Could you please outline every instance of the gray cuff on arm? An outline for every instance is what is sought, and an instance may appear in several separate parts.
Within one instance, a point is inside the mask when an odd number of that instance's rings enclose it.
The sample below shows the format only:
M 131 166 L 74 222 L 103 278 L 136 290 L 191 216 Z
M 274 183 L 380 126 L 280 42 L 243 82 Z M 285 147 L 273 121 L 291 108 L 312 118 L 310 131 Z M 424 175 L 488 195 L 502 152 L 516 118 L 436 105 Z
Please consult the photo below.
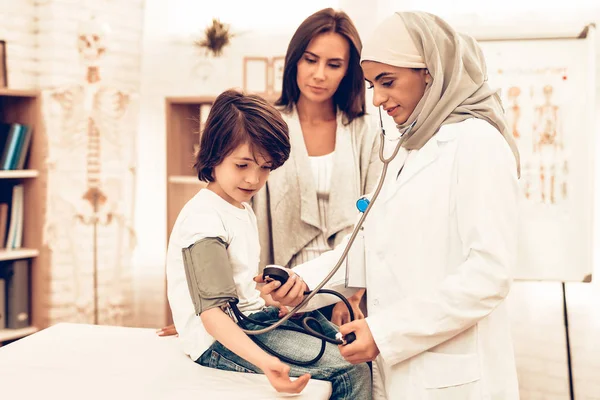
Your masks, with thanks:
M 227 252 L 227 245 L 219 238 L 204 238 L 186 248 L 182 249 L 184 266 L 189 290 L 197 315 L 211 308 L 225 306 L 229 301 L 238 299 L 232 269 Z

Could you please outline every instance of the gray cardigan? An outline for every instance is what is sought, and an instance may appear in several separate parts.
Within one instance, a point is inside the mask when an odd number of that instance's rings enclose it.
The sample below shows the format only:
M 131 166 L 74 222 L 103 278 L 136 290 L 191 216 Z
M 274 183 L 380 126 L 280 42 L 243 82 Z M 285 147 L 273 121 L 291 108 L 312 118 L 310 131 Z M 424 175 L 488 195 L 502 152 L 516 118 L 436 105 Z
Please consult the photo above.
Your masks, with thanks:
M 290 158 L 283 166 L 272 172 L 264 188 L 254 196 L 252 204 L 257 218 L 261 249 L 260 267 L 270 264 L 286 266 L 294 256 L 321 232 L 316 190 L 310 163 L 297 113 L 295 109 L 290 113 L 281 113 L 289 127 L 291 146 Z M 376 186 L 382 167 L 378 154 L 380 144 L 379 131 L 370 121 L 370 116 L 355 119 L 349 126 L 342 123 L 342 113 L 338 111 L 337 120 L 336 144 L 328 211 L 329 228 L 325 233 L 331 246 L 336 246 L 351 230 L 358 215 L 355 203 L 360 196 L 371 192 Z

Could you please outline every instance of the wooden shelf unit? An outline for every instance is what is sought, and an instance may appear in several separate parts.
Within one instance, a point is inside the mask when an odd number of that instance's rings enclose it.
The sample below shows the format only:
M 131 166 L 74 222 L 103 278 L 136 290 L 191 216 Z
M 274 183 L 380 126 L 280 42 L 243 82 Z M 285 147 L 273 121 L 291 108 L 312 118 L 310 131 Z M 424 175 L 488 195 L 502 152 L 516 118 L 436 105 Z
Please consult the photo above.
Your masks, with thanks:
M 205 120 L 207 115 L 201 114 L 210 111 L 203 106 L 210 106 L 214 101 L 214 97 L 203 96 L 205 97 L 170 97 L 166 99 L 166 146 L 167 150 L 166 159 L 167 194 L 167 237 L 169 236 L 178 214 L 185 203 L 202 187 L 202 183 L 198 180 L 193 167 L 195 160 L 195 151 L 199 143 L 200 121 Z
M 39 255 L 39 251 L 36 249 L 19 248 L 21 249 L 9 249 L 11 250 L 4 249 L 0 250 L 0 261 L 4 261 L 24 259 L 37 257 Z
M 34 333 L 40 330 L 34 326 L 24 328 L 20 329 L 0 329 L 0 347 L 3 342 L 10 341 L 22 338 L 26 336 Z
M 23 184 L 24 189 L 23 218 L 23 233 L 22 248 L 10 250 L 0 248 L 0 261 L 6 261 L 20 259 L 29 259 L 30 277 L 30 318 L 31 326 L 23 329 L 10 329 L 0 330 L 0 342 L 17 339 L 25 336 L 47 326 L 48 317 L 47 310 L 48 297 L 50 290 L 47 275 L 47 268 L 49 257 L 48 251 L 42 241 L 45 216 L 45 205 L 47 181 L 47 172 L 45 164 L 47 149 L 47 140 L 44 128 L 41 107 L 41 94 L 35 90 L 23 90 L 0 88 L 0 121 L 7 123 L 20 123 L 32 126 L 33 132 L 25 170 L 7 171 L 0 171 L 0 190 L 4 191 L 9 190 L 16 184 Z
M 0 170 L 0 179 L 18 179 L 35 178 L 39 176 L 39 172 L 36 170 Z

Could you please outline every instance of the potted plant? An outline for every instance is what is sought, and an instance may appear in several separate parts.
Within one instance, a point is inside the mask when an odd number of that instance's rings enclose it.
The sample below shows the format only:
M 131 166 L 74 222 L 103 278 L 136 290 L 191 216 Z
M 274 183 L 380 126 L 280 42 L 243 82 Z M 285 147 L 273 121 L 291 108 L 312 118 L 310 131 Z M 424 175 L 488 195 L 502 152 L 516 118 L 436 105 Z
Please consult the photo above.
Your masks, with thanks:
M 225 47 L 230 44 L 230 40 L 235 36 L 230 30 L 229 24 L 222 23 L 219 19 L 213 18 L 211 24 L 205 28 L 203 36 L 194 42 L 194 45 L 204 50 L 206 55 L 211 55 L 215 57 L 221 56 Z

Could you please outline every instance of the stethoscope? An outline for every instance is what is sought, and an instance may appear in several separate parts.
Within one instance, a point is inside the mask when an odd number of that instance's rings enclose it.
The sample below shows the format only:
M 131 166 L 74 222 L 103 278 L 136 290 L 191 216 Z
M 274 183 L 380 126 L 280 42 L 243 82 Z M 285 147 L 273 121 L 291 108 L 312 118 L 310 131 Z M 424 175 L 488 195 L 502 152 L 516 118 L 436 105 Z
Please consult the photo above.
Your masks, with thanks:
M 314 364 L 322 357 L 327 342 L 337 345 L 344 345 L 352 343 L 356 338 L 353 332 L 344 337 L 339 331 L 334 339 L 322 334 L 322 330 L 318 321 L 312 317 L 304 317 L 301 321 L 303 327 L 280 326 L 297 313 L 317 294 L 331 294 L 341 299 L 349 310 L 350 320 L 354 321 L 354 314 L 351 306 L 345 297 L 339 293 L 328 289 L 322 289 L 325 285 L 338 271 L 346 257 L 381 190 L 387 173 L 388 166 L 396 157 L 404 141 L 412 130 L 416 123 L 415 121 L 405 128 L 397 140 L 396 146 L 392 154 L 388 157 L 384 157 L 384 143 L 387 138 L 383 124 L 381 112 L 381 107 L 377 107 L 379 111 L 381 145 L 379 151 L 379 158 L 383 164 L 382 172 L 377 186 L 370 200 L 365 196 L 357 200 L 356 206 L 362 214 L 347 243 L 342 254 L 332 270 L 314 290 L 305 292 L 306 296 L 302 302 L 292 309 L 289 313 L 273 324 L 255 320 L 239 311 L 236 299 L 229 303 L 231 312 L 229 315 L 235 320 L 245 333 L 249 335 L 256 344 L 264 350 L 286 362 L 302 366 Z M 269 348 L 254 336 L 269 332 L 277 328 L 300 332 L 321 339 L 322 343 L 320 351 L 315 358 L 307 361 L 294 360 L 278 353 Z M 247 329 L 247 322 L 260 326 L 265 327 L 257 330 Z M 310 324 L 314 325 L 317 330 L 313 329 Z

